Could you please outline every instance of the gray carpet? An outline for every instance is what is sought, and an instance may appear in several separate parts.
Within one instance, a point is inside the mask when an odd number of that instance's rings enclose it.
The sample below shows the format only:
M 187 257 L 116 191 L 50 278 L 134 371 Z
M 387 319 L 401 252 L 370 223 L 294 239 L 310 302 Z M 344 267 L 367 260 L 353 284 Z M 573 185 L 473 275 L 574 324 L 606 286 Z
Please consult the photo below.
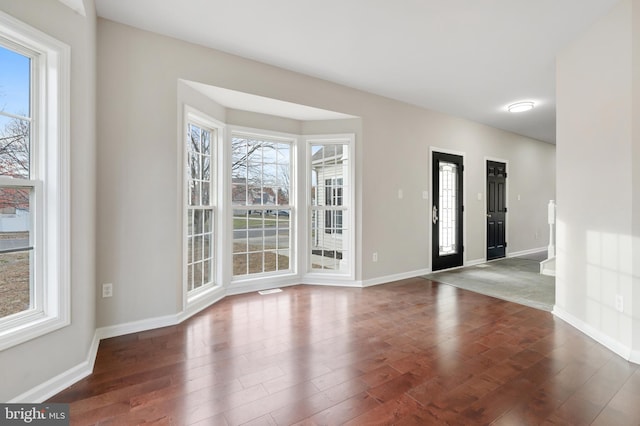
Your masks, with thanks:
M 479 265 L 461 268 L 453 270 L 437 272 L 424 276 L 424 278 L 451 285 L 460 288 L 547 311 L 551 311 L 555 302 L 555 278 L 539 274 L 539 261 L 546 259 L 546 253 L 519 257 L 507 258 Z

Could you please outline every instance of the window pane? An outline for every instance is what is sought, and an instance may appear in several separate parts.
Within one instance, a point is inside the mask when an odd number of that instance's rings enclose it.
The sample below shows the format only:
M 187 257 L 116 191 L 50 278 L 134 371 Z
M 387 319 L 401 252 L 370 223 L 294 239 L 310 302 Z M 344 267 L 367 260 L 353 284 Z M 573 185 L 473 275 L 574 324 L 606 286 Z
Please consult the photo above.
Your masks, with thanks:
M 0 191 L 0 317 L 18 313 L 31 308 L 33 303 L 31 295 L 32 260 L 31 237 L 31 217 L 30 196 L 31 188 L 2 187 Z
M 0 254 L 0 318 L 27 310 L 31 307 L 30 282 L 30 274 L 31 266 L 30 251 L 19 251 L 21 252 L 4 253 Z
M 192 152 L 187 156 L 189 168 L 188 171 L 188 175 L 190 179 L 200 179 L 201 176 L 200 171 L 200 158 L 198 154 Z
M 202 237 L 203 239 L 203 257 L 204 259 L 208 259 L 212 257 L 211 236 L 208 234 Z
M 189 205 L 194 206 L 200 205 L 200 191 L 201 183 L 198 181 L 190 181 L 189 184 Z
M 246 140 L 242 138 L 234 137 L 232 139 L 232 176 L 240 178 L 246 178 L 246 171 L 244 167 L 246 163 L 247 145 Z
M 262 159 L 263 164 L 276 164 L 277 160 L 277 144 L 268 141 L 264 141 L 259 145 L 261 145 Z
M 232 179 L 232 205 L 248 205 L 247 202 L 248 197 L 247 190 L 247 183 L 245 178 L 236 177 Z
M 277 216 L 271 216 L 266 218 L 264 222 L 264 249 L 276 249 L 277 247 L 278 234 L 277 225 Z
M 310 235 L 311 241 L 311 269 L 315 271 L 340 272 L 349 272 L 349 263 L 346 254 L 345 245 L 349 238 L 348 219 L 348 210 L 345 205 L 348 199 L 349 188 L 344 184 L 347 182 L 349 165 L 347 161 L 348 145 L 344 144 L 314 144 L 310 146 L 311 155 L 310 186 L 311 206 L 312 211 Z
M 213 282 L 214 272 L 213 260 L 214 252 L 214 220 L 212 185 L 214 176 L 212 168 L 214 163 L 213 152 L 213 130 L 190 123 L 187 130 L 186 143 L 186 174 L 188 207 L 185 212 L 187 216 L 186 242 L 187 246 L 187 256 L 186 263 L 188 291 L 195 290 Z
M 234 135 L 232 139 L 232 202 L 234 206 L 234 276 L 279 271 L 288 269 L 289 245 L 290 209 L 278 209 L 278 205 L 288 206 L 290 186 L 289 178 L 291 169 L 290 158 L 290 144 L 258 138 L 250 138 Z
M 256 252 L 250 252 L 248 258 L 249 262 L 248 269 L 249 269 L 248 274 L 261 273 L 263 272 L 263 252 L 259 246 L 258 248 L 262 251 Z
M 188 130 L 189 128 L 188 135 L 189 135 L 188 144 L 189 144 L 188 149 L 191 152 L 196 153 L 200 152 L 200 145 L 201 129 L 197 126 L 189 123 Z
M 202 244 L 203 244 L 202 236 L 196 236 L 193 240 L 193 258 L 195 262 L 199 261 L 203 259 L 203 248 Z
M 211 210 L 204 210 L 204 226 L 203 231 L 206 233 L 212 233 L 213 229 L 213 211 Z
M 204 181 L 211 181 L 211 160 L 210 156 L 202 156 L 202 177 Z
M 248 272 L 247 268 L 248 262 L 248 254 L 244 253 L 239 254 L 234 254 L 233 259 L 233 273 L 235 276 L 242 275 L 246 275 Z
M 204 284 L 208 283 L 212 281 L 212 263 L 211 259 L 210 259 L 203 261 L 203 282 Z
M 201 182 L 201 205 L 204 206 L 209 206 L 211 203 L 211 193 L 210 189 L 211 187 L 209 183 L 210 182 Z
M 278 235 L 277 247 L 280 249 L 289 249 L 290 247 L 290 242 L 289 238 L 290 234 L 288 229 L 282 229 L 284 230 L 279 230 Z
M 211 153 L 211 132 L 207 131 L 204 131 L 201 138 L 202 140 L 202 150 L 201 152 L 205 155 L 210 155 Z
M 457 254 L 456 237 L 456 229 L 457 217 L 456 212 L 457 186 L 457 164 L 446 162 L 440 162 L 439 169 L 440 188 L 439 193 L 440 212 L 439 225 L 439 236 L 440 240 L 439 255 Z
M 17 248 L 25 248 L 30 246 L 31 213 L 30 196 L 31 188 L 7 187 L 0 187 L 0 235 L 4 241 L 0 243 L 0 249 Z
M 193 265 L 188 265 L 187 270 L 187 287 L 188 291 L 194 290 L 193 289 Z
M 193 266 L 193 289 L 196 289 L 202 286 L 203 282 L 203 263 L 201 262 L 196 262 Z
M 268 187 L 273 187 L 278 185 L 277 172 L 278 168 L 276 164 L 266 164 L 266 163 L 262 165 L 263 170 L 262 171 L 262 176 L 263 184 Z
M 0 46 L 0 78 L 0 110 L 10 114 L 26 117 L 30 117 L 30 58 Z
M 284 144 L 280 143 L 282 144 L 278 144 L 277 151 L 277 162 L 280 164 L 289 164 L 290 162 L 290 147 L 288 144 Z
M 194 222 L 194 234 L 201 234 L 203 230 L 203 214 L 202 210 L 195 209 L 193 212 Z
M 30 125 L 29 121 L 0 115 L 0 175 L 11 176 L 11 177 L 29 179 L 30 177 Z

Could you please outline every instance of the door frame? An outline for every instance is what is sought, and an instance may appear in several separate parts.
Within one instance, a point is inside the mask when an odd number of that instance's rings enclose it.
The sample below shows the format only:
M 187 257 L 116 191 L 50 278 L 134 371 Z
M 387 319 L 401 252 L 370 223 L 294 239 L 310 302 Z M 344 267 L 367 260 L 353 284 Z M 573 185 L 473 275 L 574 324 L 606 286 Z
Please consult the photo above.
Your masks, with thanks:
M 429 270 L 433 272 L 432 258 L 433 260 L 433 236 L 431 224 L 432 218 L 432 207 L 434 198 L 433 187 L 433 153 L 436 152 L 456 155 L 462 157 L 462 164 L 466 165 L 466 152 L 430 146 L 428 158 L 428 192 L 430 195 L 427 205 L 426 219 L 428 218 L 427 224 L 428 240 L 428 252 Z M 466 208 L 462 212 L 463 229 L 462 236 L 463 247 L 467 248 L 467 231 Z M 467 206 L 467 186 L 466 171 L 462 176 L 463 187 L 462 196 L 462 202 L 463 206 Z M 467 251 L 464 249 L 463 254 L 461 267 L 465 266 L 467 261 Z
M 483 243 L 484 259 L 485 263 L 488 262 L 487 257 L 487 244 L 488 238 L 486 214 L 487 214 L 487 162 L 490 161 L 505 163 L 507 174 L 511 173 L 510 170 L 509 161 L 505 159 L 496 157 L 485 156 L 483 162 L 483 180 L 484 184 L 483 189 L 484 196 L 483 203 L 484 242 Z M 505 228 L 505 240 L 507 243 L 507 247 L 505 247 L 505 257 L 492 260 L 493 261 L 507 258 L 509 253 L 509 226 L 510 222 L 509 218 L 509 214 L 511 210 L 511 205 L 509 195 L 509 181 L 508 174 L 505 183 L 505 196 L 507 211 L 505 214 L 506 227 Z

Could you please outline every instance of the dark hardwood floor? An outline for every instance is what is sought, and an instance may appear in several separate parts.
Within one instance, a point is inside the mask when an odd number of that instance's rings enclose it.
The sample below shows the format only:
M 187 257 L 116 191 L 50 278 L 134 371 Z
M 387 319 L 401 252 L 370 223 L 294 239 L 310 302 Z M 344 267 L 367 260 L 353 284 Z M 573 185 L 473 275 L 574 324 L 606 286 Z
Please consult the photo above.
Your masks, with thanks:
M 128 425 L 132 424 L 197 425 L 372 425 L 491 424 L 500 425 L 567 424 L 640 425 L 640 370 L 549 313 L 417 278 L 364 289 L 305 286 L 288 287 L 281 293 L 262 296 L 255 293 L 229 297 L 179 325 L 101 341 L 93 374 L 50 399 L 50 402 L 70 403 L 72 425 Z

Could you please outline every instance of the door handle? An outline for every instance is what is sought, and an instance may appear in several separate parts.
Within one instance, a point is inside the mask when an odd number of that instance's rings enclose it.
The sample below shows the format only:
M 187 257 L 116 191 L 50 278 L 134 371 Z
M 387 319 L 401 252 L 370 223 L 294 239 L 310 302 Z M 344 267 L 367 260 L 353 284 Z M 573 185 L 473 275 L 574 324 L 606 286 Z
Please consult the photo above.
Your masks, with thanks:
M 493 216 L 491 214 L 487 214 L 487 217 L 490 218 Z
M 438 210 L 437 208 L 434 204 L 432 211 L 432 223 L 435 225 L 437 223 L 438 219 L 438 214 L 437 216 Z

